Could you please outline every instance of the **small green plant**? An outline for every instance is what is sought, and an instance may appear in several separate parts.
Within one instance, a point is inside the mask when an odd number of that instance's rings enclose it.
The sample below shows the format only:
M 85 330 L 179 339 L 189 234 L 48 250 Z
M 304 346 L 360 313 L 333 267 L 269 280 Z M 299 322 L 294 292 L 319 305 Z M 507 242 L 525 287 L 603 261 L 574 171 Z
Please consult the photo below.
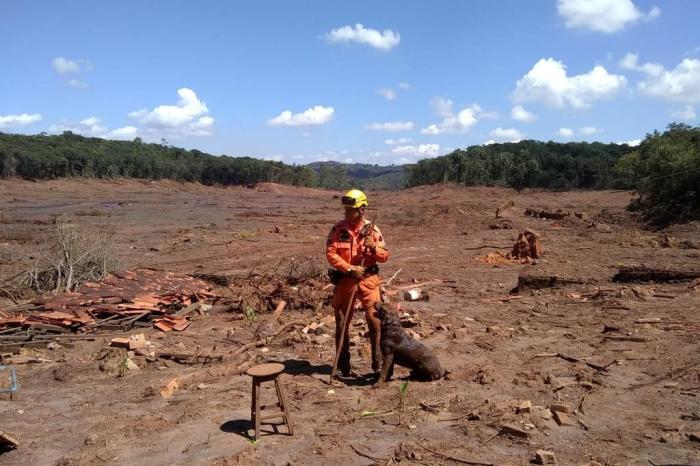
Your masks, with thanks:
M 403 416 L 405 409 L 405 403 L 407 394 L 408 386 L 408 381 L 402 381 L 399 386 L 399 423 L 401 424 L 403 421 Z
M 364 418 L 364 417 L 368 417 L 373 416 L 377 414 L 375 411 L 367 410 L 365 410 L 361 412 L 360 416 Z
M 250 307 L 251 306 L 246 306 L 244 316 L 245 314 L 245 317 L 246 321 L 253 322 L 257 319 L 257 313 L 254 308 Z
M 262 439 L 249 439 L 248 441 L 253 447 L 257 447 L 257 445 L 260 441 Z

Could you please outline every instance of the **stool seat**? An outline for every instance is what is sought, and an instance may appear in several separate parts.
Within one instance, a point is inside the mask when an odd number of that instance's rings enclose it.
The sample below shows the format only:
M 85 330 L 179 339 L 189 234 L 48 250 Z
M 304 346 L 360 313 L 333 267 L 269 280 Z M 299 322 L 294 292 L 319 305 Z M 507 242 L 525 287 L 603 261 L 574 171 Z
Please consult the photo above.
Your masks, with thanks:
M 285 367 L 282 363 L 268 363 L 254 366 L 250 368 L 246 371 L 247 375 L 254 377 L 271 377 L 280 374 L 284 371 Z

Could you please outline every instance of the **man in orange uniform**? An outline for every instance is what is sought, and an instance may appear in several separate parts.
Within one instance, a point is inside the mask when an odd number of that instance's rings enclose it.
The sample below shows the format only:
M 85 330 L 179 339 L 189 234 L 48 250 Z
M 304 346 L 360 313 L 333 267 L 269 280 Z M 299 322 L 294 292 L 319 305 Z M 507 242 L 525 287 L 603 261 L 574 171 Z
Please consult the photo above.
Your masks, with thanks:
M 380 301 L 380 282 L 377 263 L 385 263 L 389 258 L 389 253 L 379 228 L 375 226 L 373 232 L 369 231 L 371 222 L 363 217 L 368 204 L 366 195 L 360 190 L 354 189 L 347 192 L 341 200 L 345 210 L 345 218 L 333 226 L 328 236 L 326 247 L 326 257 L 333 269 L 331 278 L 335 285 L 333 304 L 335 312 L 336 332 L 336 352 L 340 344 L 340 336 L 343 317 L 350 304 L 350 315 L 347 322 L 351 321 L 355 303 L 349 304 L 354 288 L 358 287 L 356 294 L 365 312 L 372 349 L 372 368 L 375 373 L 380 370 L 382 357 L 379 343 L 381 322 L 376 316 L 373 304 Z M 347 376 L 351 373 L 349 343 L 349 332 L 346 330 L 338 365 L 343 376 Z

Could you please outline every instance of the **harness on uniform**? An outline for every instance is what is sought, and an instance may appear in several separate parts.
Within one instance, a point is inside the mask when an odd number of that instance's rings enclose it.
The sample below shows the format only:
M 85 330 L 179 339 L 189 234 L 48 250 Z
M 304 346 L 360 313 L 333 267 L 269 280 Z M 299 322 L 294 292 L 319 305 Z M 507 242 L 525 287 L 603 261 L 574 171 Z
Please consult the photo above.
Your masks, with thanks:
M 344 272 L 334 268 L 329 268 L 328 273 L 329 279 L 331 283 L 337 285 L 344 277 L 348 277 L 351 275 L 347 272 Z M 379 267 L 376 263 L 373 265 L 365 268 L 365 272 L 364 276 L 378 275 L 379 271 Z M 364 225 L 360 231 L 359 235 L 360 241 L 364 240 L 370 233 L 369 229 L 370 229 L 371 224 L 369 223 Z

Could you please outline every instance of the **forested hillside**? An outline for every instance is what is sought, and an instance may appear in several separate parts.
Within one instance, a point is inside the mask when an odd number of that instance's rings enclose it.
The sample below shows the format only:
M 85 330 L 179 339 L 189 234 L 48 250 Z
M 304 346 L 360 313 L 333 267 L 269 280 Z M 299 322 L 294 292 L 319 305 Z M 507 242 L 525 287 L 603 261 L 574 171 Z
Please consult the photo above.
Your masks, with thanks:
M 513 143 L 472 146 L 437 158 L 421 160 L 415 165 L 382 167 L 368 164 L 315 163 L 308 166 L 295 166 L 248 157 L 215 156 L 196 150 L 187 150 L 160 144 L 145 144 L 138 138 L 133 141 L 118 141 L 84 137 L 68 132 L 58 135 L 20 135 L 0 133 L 0 177 L 21 177 L 33 180 L 52 179 L 66 176 L 105 178 L 169 179 L 223 185 L 249 184 L 263 181 L 303 186 L 339 189 L 358 187 L 365 189 L 394 189 L 441 182 L 454 182 L 466 185 L 501 185 L 515 188 L 574 189 L 633 189 L 640 195 L 631 207 L 640 210 L 648 219 L 659 223 L 700 218 L 700 128 L 671 123 L 664 133 L 654 131 L 637 148 L 624 144 L 539 142 L 531 140 Z
M 617 167 L 618 176 L 634 186 L 640 197 L 631 204 L 631 208 L 642 212 L 647 219 L 659 224 L 696 219 L 700 219 L 700 127 L 693 127 L 683 124 L 670 124 L 664 133 L 656 131 L 648 135 L 636 150 L 621 159 Z
M 416 164 L 408 167 L 407 186 L 444 182 L 454 182 L 467 185 L 499 185 L 512 187 L 519 190 L 532 187 L 552 189 L 603 189 L 620 187 L 623 181 L 615 171 L 615 167 L 620 158 L 634 151 L 634 148 L 627 145 L 578 142 L 567 143 L 545 142 L 528 140 L 515 143 L 511 143 L 471 146 L 465 149 L 458 149 L 447 155 L 438 158 L 422 160 Z
M 214 156 L 197 150 L 189 150 L 158 144 L 145 144 L 138 137 L 133 141 L 119 141 L 85 137 L 65 131 L 62 135 L 36 135 L 32 136 L 0 133 L 0 176 L 5 177 L 15 176 L 35 180 L 74 176 L 102 178 L 121 177 L 143 179 L 168 179 L 225 185 L 247 184 L 264 181 L 304 186 L 315 186 L 317 182 L 315 172 L 306 166 L 292 166 L 279 162 L 261 160 L 249 157 Z
M 345 164 L 332 161 L 326 162 L 315 162 L 307 165 L 315 170 L 318 176 L 318 186 L 324 188 L 332 188 L 337 189 L 355 187 L 366 189 L 400 189 L 406 186 L 405 165 L 399 165 L 383 166 L 357 163 L 353 164 Z

